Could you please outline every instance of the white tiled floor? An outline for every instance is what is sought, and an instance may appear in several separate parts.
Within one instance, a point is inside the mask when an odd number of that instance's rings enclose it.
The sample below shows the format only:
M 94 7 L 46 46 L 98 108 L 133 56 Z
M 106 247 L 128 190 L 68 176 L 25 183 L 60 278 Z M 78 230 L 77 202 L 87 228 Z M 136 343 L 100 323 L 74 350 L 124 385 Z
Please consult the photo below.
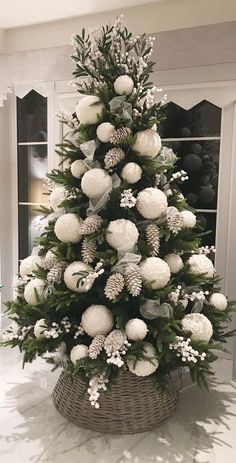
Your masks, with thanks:
M 157 431 L 130 436 L 113 436 L 100 434 L 81 429 L 69 423 L 55 411 L 50 395 L 58 376 L 58 372 L 51 373 L 48 365 L 40 359 L 31 365 L 27 365 L 22 372 L 21 365 L 21 357 L 16 352 L 1 348 L 0 359 L 0 463 L 7 463 L 176 463 L 234 463 L 236 459 L 236 383 L 229 381 L 230 363 L 223 359 L 219 365 L 219 373 L 225 382 L 219 383 L 212 387 L 210 393 L 202 392 L 195 386 L 186 388 L 181 394 L 179 406 L 174 416 Z

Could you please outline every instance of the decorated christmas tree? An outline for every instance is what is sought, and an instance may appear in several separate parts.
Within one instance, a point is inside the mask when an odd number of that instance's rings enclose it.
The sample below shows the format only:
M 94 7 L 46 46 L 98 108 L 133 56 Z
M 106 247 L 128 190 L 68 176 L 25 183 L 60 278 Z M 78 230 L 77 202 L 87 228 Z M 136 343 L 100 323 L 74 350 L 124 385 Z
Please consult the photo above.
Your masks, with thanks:
M 18 346 L 24 354 L 24 362 L 31 362 L 37 356 L 43 356 L 57 366 L 62 366 L 68 377 L 80 377 L 87 385 L 87 392 L 92 406 L 102 409 L 102 398 L 108 386 L 112 387 L 119 375 L 153 380 L 153 385 L 175 369 L 187 366 L 193 380 L 204 386 L 212 372 L 211 364 L 216 358 L 216 350 L 221 348 L 230 334 L 226 330 L 233 308 L 220 291 L 212 259 L 214 255 L 212 248 L 201 247 L 201 229 L 192 210 L 181 193 L 181 183 L 186 180 L 186 173 L 175 168 L 177 156 L 169 146 L 164 146 L 158 133 L 158 127 L 163 118 L 161 109 L 166 102 L 158 98 L 158 88 L 148 80 L 155 64 L 151 60 L 154 38 L 144 36 L 133 36 L 123 25 L 122 18 L 118 18 L 114 25 L 73 37 L 74 83 L 79 91 L 74 115 L 60 113 L 60 120 L 67 128 L 62 144 L 57 148 L 63 164 L 48 174 L 49 196 L 49 207 L 42 208 L 46 223 L 45 230 L 37 241 L 39 253 L 23 260 L 20 266 L 20 276 L 14 301 L 8 304 L 8 315 L 14 321 L 5 335 L 4 345 Z

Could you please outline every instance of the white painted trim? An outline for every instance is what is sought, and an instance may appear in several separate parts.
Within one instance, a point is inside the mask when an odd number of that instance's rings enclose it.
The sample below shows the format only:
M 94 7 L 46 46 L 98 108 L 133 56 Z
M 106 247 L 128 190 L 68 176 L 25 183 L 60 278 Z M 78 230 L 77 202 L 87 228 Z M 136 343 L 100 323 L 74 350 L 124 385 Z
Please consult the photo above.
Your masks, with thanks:
M 16 100 L 16 96 L 12 93 L 9 98 L 10 98 L 10 121 L 9 121 L 11 129 L 10 136 L 10 141 L 11 163 L 11 180 L 12 202 L 11 206 L 12 214 L 12 236 L 11 240 L 12 244 L 12 272 L 13 284 L 16 283 L 18 268 L 19 257 L 18 256 L 18 184 L 17 161 L 17 123 Z
M 179 137 L 175 138 L 162 138 L 162 141 L 193 141 L 197 140 L 200 141 L 204 141 L 211 140 L 209 141 L 216 140 L 220 140 L 221 137 L 220 136 L 216 136 L 214 137 L 191 137 L 183 138 Z
M 17 145 L 20 146 L 25 146 L 40 145 L 48 145 L 48 142 L 18 142 Z

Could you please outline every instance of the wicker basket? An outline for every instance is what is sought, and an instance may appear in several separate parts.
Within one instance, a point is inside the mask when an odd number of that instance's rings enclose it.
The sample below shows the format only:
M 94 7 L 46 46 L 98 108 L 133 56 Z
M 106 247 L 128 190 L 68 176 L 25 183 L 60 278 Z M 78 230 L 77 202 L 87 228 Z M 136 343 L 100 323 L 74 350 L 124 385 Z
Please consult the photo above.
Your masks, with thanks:
M 90 405 L 86 391 L 86 384 L 82 381 L 80 377 L 75 377 L 73 382 L 62 372 L 55 387 L 53 394 L 53 399 L 56 409 L 65 417 L 70 421 L 84 428 L 105 433 L 120 434 L 131 434 L 151 430 L 157 427 L 165 420 L 172 415 L 177 405 L 178 399 L 178 394 L 175 390 L 171 380 L 167 375 L 164 379 L 165 383 L 165 388 L 157 383 L 154 388 L 153 380 L 149 377 L 141 378 L 136 376 L 129 372 L 123 373 L 113 384 L 111 390 L 101 394 L 100 401 L 100 408 L 96 409 Z

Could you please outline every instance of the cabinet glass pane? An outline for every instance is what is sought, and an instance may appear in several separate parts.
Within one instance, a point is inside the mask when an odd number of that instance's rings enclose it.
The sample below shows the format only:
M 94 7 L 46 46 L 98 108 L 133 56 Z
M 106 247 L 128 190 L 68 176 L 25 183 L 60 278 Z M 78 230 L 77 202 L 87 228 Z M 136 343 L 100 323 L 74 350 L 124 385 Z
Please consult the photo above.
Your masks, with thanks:
M 215 245 L 216 233 L 216 213 L 212 213 L 198 212 L 197 215 L 197 219 L 198 223 L 201 228 L 200 232 L 205 231 L 209 231 L 210 233 L 202 237 L 202 245 L 205 246 L 209 245 L 207 246 Z
M 172 148 L 179 158 L 177 163 L 178 167 L 178 170 L 183 169 L 188 173 L 189 179 L 180 186 L 181 190 L 191 206 L 198 209 L 217 209 L 217 203 L 218 176 L 219 168 L 219 159 L 220 141 L 216 140 L 212 140 L 204 141 L 198 140 L 193 142 L 181 141 L 171 143 L 170 141 L 168 144 Z
M 178 138 L 201 137 L 207 137 L 220 136 L 221 120 L 221 110 L 220 108 L 205 100 L 188 110 L 185 109 L 172 102 L 169 103 L 163 107 L 163 116 L 167 118 L 161 123 L 158 130 L 162 138 Z
M 30 145 L 26 146 L 18 146 L 18 200 L 20 203 L 23 202 L 38 203 L 47 202 L 47 197 L 43 193 L 43 185 L 44 181 L 47 171 L 47 145 Z
M 23 98 L 17 98 L 17 136 L 18 142 L 47 142 L 47 98 L 40 95 L 33 90 Z
M 19 239 L 19 260 L 23 259 L 30 255 L 34 246 L 34 242 L 35 238 L 39 236 L 42 232 L 42 228 L 40 226 L 41 221 L 40 219 L 44 218 L 39 213 L 39 212 L 35 210 L 35 206 L 20 205 L 18 210 L 19 232 L 18 241 Z

